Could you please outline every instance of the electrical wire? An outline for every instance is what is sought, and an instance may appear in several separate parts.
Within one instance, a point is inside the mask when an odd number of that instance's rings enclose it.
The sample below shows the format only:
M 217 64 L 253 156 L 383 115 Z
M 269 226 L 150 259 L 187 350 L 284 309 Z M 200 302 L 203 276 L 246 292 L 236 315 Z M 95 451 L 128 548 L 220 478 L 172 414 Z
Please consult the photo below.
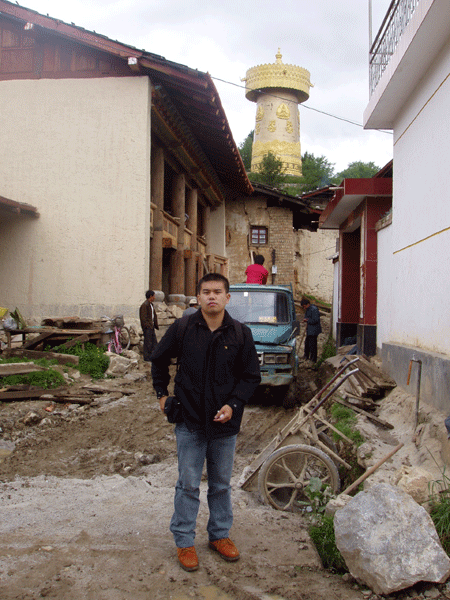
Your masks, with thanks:
M 301 107 L 330 117 L 353 125 L 358 127 L 363 128 L 362 124 L 343 117 L 338 116 L 316 108 L 306 105 L 302 104 Z M 230 85 L 237 87 L 241 89 L 247 89 L 245 86 L 238 84 L 210 75 L 211 79 Z M 275 94 L 272 94 L 266 90 L 256 90 L 251 91 L 263 92 L 267 95 L 280 100 L 288 102 L 292 100 L 281 97 Z M 381 129 L 375 129 L 377 131 L 391 135 L 393 135 L 392 131 L 388 131 Z

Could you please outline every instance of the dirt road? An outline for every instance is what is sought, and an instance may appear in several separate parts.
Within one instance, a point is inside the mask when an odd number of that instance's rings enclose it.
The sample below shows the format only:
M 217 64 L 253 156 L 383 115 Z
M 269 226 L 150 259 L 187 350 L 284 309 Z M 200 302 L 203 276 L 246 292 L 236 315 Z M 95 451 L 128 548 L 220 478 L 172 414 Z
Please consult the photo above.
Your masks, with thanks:
M 104 382 L 112 388 L 110 393 L 100 393 L 92 405 L 54 405 L 48 400 L 0 405 L 0 453 L 4 456 L 0 466 L 0 596 L 1 600 L 51 598 L 70 600 L 139 600 L 143 599 L 268 600 L 354 600 L 364 597 L 358 587 L 322 570 L 302 517 L 263 507 L 256 494 L 244 491 L 236 486 L 242 471 L 293 414 L 273 406 L 248 406 L 239 439 L 233 480 L 235 519 L 231 535 L 243 554 L 239 563 L 227 564 L 208 549 L 206 534 L 206 484 L 202 484 L 201 500 L 196 543 L 201 568 L 191 575 L 180 569 L 176 561 L 174 545 L 168 527 L 172 509 L 173 490 L 177 475 L 173 426 L 167 423 L 159 411 L 147 371 L 139 370 L 136 381 L 125 379 Z M 80 387 L 89 382 L 81 380 L 76 385 Z M 32 410 L 38 417 L 29 417 Z M 36 422 L 25 426 L 24 421 Z

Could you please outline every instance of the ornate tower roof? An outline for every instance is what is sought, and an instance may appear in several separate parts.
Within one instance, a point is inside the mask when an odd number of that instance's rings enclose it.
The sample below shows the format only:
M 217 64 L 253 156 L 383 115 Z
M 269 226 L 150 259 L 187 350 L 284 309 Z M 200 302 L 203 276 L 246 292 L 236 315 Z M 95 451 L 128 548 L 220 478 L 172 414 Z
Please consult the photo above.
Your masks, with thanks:
M 261 91 L 268 91 L 271 89 L 288 89 L 296 95 L 299 103 L 306 101 L 309 97 L 309 92 L 311 85 L 309 71 L 301 67 L 282 63 L 282 55 L 279 48 L 276 57 L 276 63 L 259 65 L 247 70 L 245 78 L 242 80 L 246 82 L 246 97 L 251 101 L 256 102 Z

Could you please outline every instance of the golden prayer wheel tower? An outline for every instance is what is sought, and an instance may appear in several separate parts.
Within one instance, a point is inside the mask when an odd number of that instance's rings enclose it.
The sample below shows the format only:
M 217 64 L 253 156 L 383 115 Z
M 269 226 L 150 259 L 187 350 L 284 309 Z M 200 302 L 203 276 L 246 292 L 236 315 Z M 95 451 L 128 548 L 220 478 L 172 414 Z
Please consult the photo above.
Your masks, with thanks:
M 310 73 L 306 69 L 293 65 L 283 64 L 279 48 L 275 63 L 259 65 L 248 70 L 245 77 L 246 87 L 245 98 L 257 103 L 255 127 L 252 151 L 251 171 L 258 172 L 263 158 L 270 150 L 283 164 L 284 174 L 301 175 L 300 117 L 298 105 L 309 98 L 310 82 Z

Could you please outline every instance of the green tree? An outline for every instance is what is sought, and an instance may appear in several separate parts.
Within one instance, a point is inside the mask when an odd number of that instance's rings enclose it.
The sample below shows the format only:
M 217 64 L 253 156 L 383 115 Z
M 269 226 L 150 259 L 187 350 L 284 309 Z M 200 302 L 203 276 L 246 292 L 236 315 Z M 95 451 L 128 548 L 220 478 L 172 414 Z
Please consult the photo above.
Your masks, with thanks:
M 269 151 L 262 159 L 258 173 L 251 173 L 251 180 L 255 181 L 275 187 L 279 186 L 284 180 L 282 160 L 279 160 L 273 152 Z
M 337 183 L 341 182 L 344 178 L 369 178 L 373 176 L 381 169 L 372 162 L 367 163 L 360 161 L 356 161 L 351 163 L 350 163 L 346 169 L 336 174 L 333 180 Z
M 311 153 L 305 152 L 302 158 L 302 179 L 301 184 L 303 188 L 302 192 L 310 191 L 315 189 L 324 187 L 330 184 L 333 178 L 334 172 L 334 164 L 330 163 L 325 156 L 315 156 Z
M 334 164 L 330 163 L 326 157 L 322 156 L 317 157 L 306 151 L 302 157 L 302 177 L 296 177 L 288 176 L 285 183 L 290 183 L 287 190 L 290 195 L 299 195 L 303 193 L 327 186 L 332 183 L 334 175 Z
M 240 144 L 239 149 L 240 154 L 244 164 L 245 169 L 250 172 L 251 166 L 252 148 L 253 142 L 254 130 L 252 130 L 247 136 L 244 141 Z

